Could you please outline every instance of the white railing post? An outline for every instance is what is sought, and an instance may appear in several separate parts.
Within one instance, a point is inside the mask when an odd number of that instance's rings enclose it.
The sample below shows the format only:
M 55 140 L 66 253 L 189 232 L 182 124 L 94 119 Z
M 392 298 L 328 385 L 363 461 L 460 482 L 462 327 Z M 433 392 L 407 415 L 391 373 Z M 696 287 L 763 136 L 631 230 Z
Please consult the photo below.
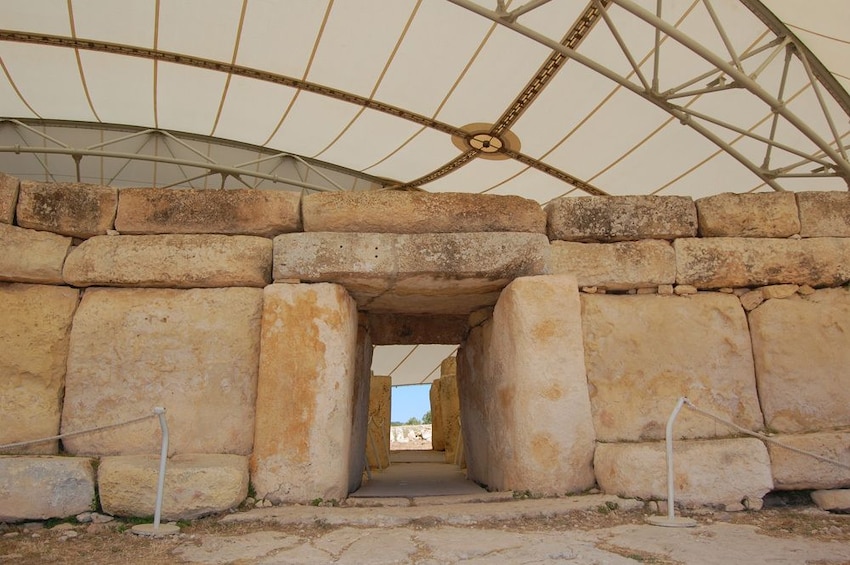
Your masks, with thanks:
M 691 527 L 696 526 L 696 521 L 689 518 L 676 518 L 675 513 L 674 483 L 673 434 L 673 427 L 675 420 L 683 405 L 688 401 L 686 397 L 680 397 L 668 419 L 665 432 L 667 475 L 667 517 L 653 516 L 648 518 L 648 522 L 654 525 L 670 527 Z
M 173 525 L 160 525 L 165 476 L 169 442 L 168 426 L 165 417 L 166 408 L 160 407 L 154 407 L 153 412 L 158 416 L 162 433 L 160 459 L 155 507 L 155 511 L 153 524 L 140 524 L 135 526 L 131 529 L 135 534 L 157 536 L 174 534 L 179 532 L 179 526 Z

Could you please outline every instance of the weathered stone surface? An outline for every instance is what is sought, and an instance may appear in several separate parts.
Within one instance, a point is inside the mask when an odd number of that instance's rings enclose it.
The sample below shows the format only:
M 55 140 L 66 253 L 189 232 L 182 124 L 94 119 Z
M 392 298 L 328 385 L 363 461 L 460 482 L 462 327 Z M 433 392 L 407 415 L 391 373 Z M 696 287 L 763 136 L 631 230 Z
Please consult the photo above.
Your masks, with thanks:
M 351 443 L 352 403 L 358 324 L 356 304 L 341 286 L 330 284 L 279 284 L 266 287 L 264 294 L 262 337 L 253 456 L 251 460 L 252 482 L 259 497 L 274 502 L 307 502 L 318 498 L 342 500 L 347 495 L 350 463 L 347 459 Z
M 850 253 L 850 239 L 832 238 L 798 239 L 722 238 L 685 238 L 674 241 L 677 267 L 677 283 L 690 284 L 699 288 L 748 287 L 782 284 L 807 284 L 815 287 L 840 285 L 850 279 L 850 264 L 845 260 Z
M 739 296 L 742 305 L 747 312 L 753 310 L 762 304 L 765 299 L 764 293 L 760 290 L 753 290 Z
M 694 237 L 697 233 L 697 216 L 695 204 L 689 197 L 671 196 L 589 196 L 585 197 L 567 197 L 556 200 L 546 206 L 549 239 L 554 240 L 591 242 L 606 242 L 651 239 L 665 239 L 670 240 L 683 237 Z
M 15 210 L 17 202 L 19 190 L 19 179 L 0 172 L 0 223 L 10 224 L 14 223 Z
M 651 287 L 674 283 L 676 276 L 676 260 L 673 248 L 669 242 L 661 240 L 641 240 L 643 241 L 611 243 L 587 243 L 556 241 L 551 242 L 551 253 L 550 274 L 570 274 L 576 277 L 579 287 L 592 286 L 616 290 Z
M 349 478 L 348 483 L 348 492 L 354 492 L 360 487 L 367 462 L 366 454 L 369 422 L 370 389 L 372 356 L 373 349 L 369 336 L 367 315 L 358 315 L 358 329 L 355 353 L 355 362 L 353 382 L 351 418 L 351 439 L 349 448 L 348 463 Z
M 226 511 L 239 505 L 248 494 L 248 457 L 223 454 L 181 454 L 168 458 L 163 491 L 162 518 L 166 520 L 180 520 L 193 519 L 209 514 Z M 156 499 L 160 458 L 154 455 L 102 457 L 98 470 L 98 490 L 103 511 L 116 516 L 148 517 L 154 515 Z
M 837 489 L 835 490 L 821 490 L 812 492 L 811 497 L 814 503 L 821 509 L 839 513 L 850 513 L 850 489 Z
M 444 441 L 445 462 L 454 464 L 457 460 L 460 434 L 461 430 L 460 407 L 456 369 L 456 365 L 449 363 L 447 368 L 447 359 L 441 364 L 440 391 L 441 416 Z
M 144 236 L 105 236 L 93 237 L 71 251 L 65 263 L 63 275 L 68 283 L 77 286 L 117 286 L 183 288 L 210 288 L 234 286 L 263 287 L 271 281 L 272 243 L 269 239 L 251 236 L 199 235 L 148 235 Z
M 768 443 L 768 450 L 770 455 L 775 485 L 776 489 L 785 490 L 833 489 L 835 488 L 850 487 L 850 470 Z M 795 435 L 776 435 L 772 438 L 783 445 L 818 455 L 850 466 L 850 431 L 825 432 Z
M 796 193 L 801 223 L 801 237 L 850 237 L 850 194 L 846 191 L 835 191 L 833 192 L 802 192 Z
M 356 300 L 360 309 L 375 312 L 429 313 L 442 315 L 463 314 L 494 304 L 502 288 L 516 277 L 545 273 L 550 253 L 548 239 L 541 234 L 499 232 L 450 234 L 307 233 L 285 234 L 274 238 L 274 280 L 296 279 L 307 282 L 335 282 L 344 286 Z
M 463 429 L 469 476 L 495 490 L 528 490 L 535 493 L 565 493 L 585 490 L 594 484 L 592 461 L 595 441 L 585 371 L 578 289 L 574 277 L 555 275 L 519 278 L 506 287 L 496 306 L 492 321 L 473 329 L 458 360 L 460 396 L 464 399 L 464 425 Z M 484 437 L 475 435 L 484 427 Z
M 309 194 L 303 198 L 302 207 L 304 232 L 416 233 L 490 232 L 517 232 L 546 233 L 546 215 L 537 202 L 517 196 L 491 195 L 460 193 L 434 193 L 410 191 L 346 191 Z
M 369 328 L 371 341 L 375 345 L 447 344 L 458 344 L 463 340 L 468 329 L 467 316 L 463 315 L 440 316 L 422 315 L 380 314 L 369 314 Z
M 0 522 L 15 522 L 69 517 L 91 509 L 95 494 L 95 476 L 91 459 L 85 458 L 57 457 L 27 457 L 1 456 L 0 461 Z
M 244 455 L 251 453 L 263 297 L 261 289 L 231 288 L 187 290 L 165 289 L 86 289 L 75 319 L 71 333 L 62 424 L 62 433 L 110 424 L 149 414 L 155 406 L 166 407 L 172 451 L 180 453 L 226 453 Z M 160 452 L 160 429 L 156 419 L 132 425 L 65 439 L 64 446 L 69 453 L 107 455 L 156 454 Z
M 445 433 L 443 427 L 443 421 L 441 395 L 441 380 L 438 378 L 432 381 L 429 391 L 429 397 L 432 420 L 432 449 L 435 451 L 445 451 Z
M 57 435 L 59 430 L 65 372 L 71 326 L 79 295 L 77 290 L 65 287 L 18 284 L 0 284 L 0 396 L 2 403 L 0 414 L 0 444 L 40 439 Z M 4 453 L 57 453 L 57 441 L 52 441 L 9 450 Z
M 723 416 L 744 427 L 755 430 L 763 427 L 757 392 L 747 320 L 738 299 L 732 295 L 717 293 L 704 293 L 687 297 L 649 295 L 581 295 L 584 333 L 584 351 L 593 417 L 597 438 L 605 442 L 658 440 L 664 438 L 667 419 L 679 397 L 686 396 L 697 406 Z M 730 430 L 704 417 L 686 409 L 677 417 L 676 437 L 699 438 L 730 435 Z
M 822 289 L 809 296 L 782 300 L 769 300 L 749 314 L 749 318 L 758 387 L 766 425 L 779 432 L 794 433 L 831 429 L 850 425 L 850 371 L 850 292 L 846 289 Z
M 300 205 L 301 195 L 297 192 L 280 190 L 232 189 L 225 190 L 197 189 L 126 188 L 119 190 L 119 202 L 115 228 L 123 234 L 199 233 L 205 234 L 252 235 L 268 237 L 301 230 Z
M 674 483 L 676 503 L 687 507 L 741 503 L 745 499 L 761 498 L 773 488 L 769 458 L 764 444 L 754 438 L 739 438 L 704 441 L 676 441 L 674 448 Z M 667 500 L 667 488 L 665 446 L 664 442 L 628 444 L 599 444 L 595 451 L 594 466 L 599 487 L 603 492 L 631 498 Z
M 800 221 L 794 192 L 773 192 L 746 194 L 723 193 L 696 200 L 696 205 L 699 221 L 699 232 L 702 237 L 754 237 L 783 238 L 800 233 Z
M 118 202 L 117 189 L 109 187 L 74 183 L 40 183 L 29 181 L 21 181 L 17 207 L 17 224 L 22 227 L 52 232 L 63 235 L 84 238 L 105 234 L 107 230 L 112 229 Z
M 392 378 L 388 376 L 372 376 L 370 386 L 369 425 L 368 431 L 369 435 L 366 453 L 369 464 L 371 468 L 383 469 L 389 466 L 391 411 L 391 394 Z
M 765 299 L 774 299 L 772 298 L 781 299 L 788 298 L 797 293 L 799 286 L 794 284 L 787 284 L 783 285 L 772 285 L 761 288 L 761 291 Z
M 62 270 L 64 262 L 72 243 L 72 239 L 55 234 L 22 228 L 0 223 L 0 247 L 3 251 L 0 255 L 0 281 L 40 283 L 45 284 L 63 284 Z

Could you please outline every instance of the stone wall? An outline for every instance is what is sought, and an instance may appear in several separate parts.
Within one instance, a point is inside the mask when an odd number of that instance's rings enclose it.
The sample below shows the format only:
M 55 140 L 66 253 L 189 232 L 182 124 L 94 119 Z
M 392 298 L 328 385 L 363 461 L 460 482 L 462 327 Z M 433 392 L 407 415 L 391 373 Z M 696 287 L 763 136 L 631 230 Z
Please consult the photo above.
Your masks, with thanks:
M 0 416 L 0 443 L 9 444 L 148 414 L 156 404 L 168 408 L 173 458 L 220 468 L 228 488 L 193 492 L 176 515 L 187 516 L 224 509 L 248 487 L 239 469 L 249 468 L 257 494 L 273 502 L 342 498 L 358 484 L 364 464 L 370 343 L 426 343 L 430 336 L 464 342 L 458 362 L 459 399 L 469 475 L 492 488 L 556 492 L 580 490 L 596 482 L 603 490 L 629 496 L 661 497 L 648 473 L 656 467 L 664 420 L 680 394 L 748 429 L 768 431 L 783 441 L 847 462 L 850 344 L 850 193 L 723 194 L 695 201 L 679 197 L 562 198 L 543 209 L 525 198 L 414 192 L 301 195 L 280 191 L 137 189 L 25 182 L 0 174 L 0 387 L 6 408 Z M 723 488 L 686 489 L 685 502 L 735 504 L 738 498 L 756 499 L 771 489 L 850 487 L 850 473 L 745 438 L 684 410 L 675 430 L 686 454 L 676 475 L 683 485 L 707 485 L 705 473 L 724 468 Z M 94 491 L 94 479 L 115 486 L 145 474 L 158 450 L 159 428 L 151 419 L 125 428 L 4 450 L 0 462 L 24 477 L 30 465 L 56 468 L 43 476 L 80 475 L 79 501 Z M 45 496 L 13 519 L 60 515 L 67 506 L 61 494 L 42 484 Z M 91 457 L 117 461 L 108 479 L 90 475 Z M 117 486 L 102 489 L 124 513 L 132 513 Z M 52 461 L 35 456 L 58 453 L 77 456 Z

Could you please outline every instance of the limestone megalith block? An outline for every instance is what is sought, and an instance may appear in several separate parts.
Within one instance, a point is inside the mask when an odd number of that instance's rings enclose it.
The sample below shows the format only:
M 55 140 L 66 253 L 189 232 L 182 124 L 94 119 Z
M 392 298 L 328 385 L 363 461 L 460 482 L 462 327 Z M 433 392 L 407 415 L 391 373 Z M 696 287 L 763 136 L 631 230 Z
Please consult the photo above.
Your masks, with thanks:
M 745 428 L 757 430 L 763 427 L 756 384 L 747 320 L 739 300 L 733 295 L 718 293 L 703 293 L 686 297 L 650 295 L 581 295 L 584 333 L 584 351 L 593 417 L 597 438 L 605 442 L 664 440 L 666 422 L 679 397 L 686 396 L 697 406 L 726 418 Z M 685 408 L 677 420 L 675 429 L 677 438 L 700 438 L 732 435 L 733 431 Z
M 546 206 L 549 240 L 592 242 L 607 242 L 658 239 L 670 240 L 683 237 L 694 237 L 697 233 L 697 216 L 695 204 L 690 197 L 672 196 L 584 196 L 580 197 L 564 197 L 553 201 Z
M 850 238 L 777 239 L 769 238 L 682 238 L 674 241 L 677 269 L 677 284 L 692 285 L 701 289 L 749 287 L 783 284 L 809 285 L 814 287 L 837 286 L 850 281 L 850 264 L 846 259 L 850 254 Z
M 370 391 L 369 424 L 366 451 L 370 467 L 383 469 L 389 466 L 391 412 L 391 398 L 392 378 L 388 376 L 376 376 L 371 376 Z
M 17 522 L 69 517 L 87 511 L 94 510 L 92 506 L 95 501 L 95 475 L 92 459 L 86 458 L 49 456 L 36 457 L 0 456 L 0 522 Z
M 0 445 L 50 437 L 59 434 L 60 419 L 72 321 L 79 299 L 79 293 L 76 289 L 54 286 L 0 283 L 0 397 L 3 403 L 0 412 Z M 4 453 L 56 454 L 58 447 L 56 440 L 13 449 Z
M 751 237 L 784 238 L 800 233 L 800 219 L 797 207 L 797 201 L 793 192 L 771 192 L 747 194 L 723 193 L 696 200 L 699 223 L 699 232 L 702 237 Z
M 63 433 L 121 422 L 150 414 L 155 406 L 166 407 L 172 452 L 180 453 L 218 453 L 247 455 L 251 452 L 263 295 L 261 289 L 245 288 L 211 289 L 118 289 L 97 288 L 85 290 L 71 333 L 62 424 Z M 65 439 L 63 443 L 68 452 L 76 454 L 109 455 L 155 454 L 160 452 L 160 426 L 155 418 L 138 424 Z
M 167 459 L 162 504 L 162 519 L 167 520 L 191 520 L 210 514 L 223 512 L 238 506 L 247 496 L 249 482 L 247 457 L 227 454 L 180 454 Z M 103 511 L 111 515 L 126 517 L 148 517 L 154 515 L 157 493 L 160 459 L 157 455 L 105 456 L 98 466 L 98 492 Z
M 115 228 L 123 234 L 152 234 L 183 233 L 241 235 L 272 237 L 281 234 L 301 230 L 300 208 L 301 192 L 281 190 L 235 189 L 217 190 L 213 189 L 157 188 L 120 188 Z
M 443 419 L 440 386 L 441 388 L 441 380 L 438 378 L 432 381 L 429 391 L 429 400 L 431 409 L 432 423 L 432 449 L 435 451 L 445 451 L 445 435 L 443 427 Z
M 517 196 L 458 193 L 436 193 L 409 191 L 340 191 L 309 194 L 303 200 L 304 231 L 314 232 L 410 233 L 490 232 L 515 232 L 546 233 L 546 214 L 535 201 Z
M 84 238 L 105 234 L 108 230 L 112 229 L 117 209 L 118 195 L 117 188 L 77 183 L 41 183 L 30 181 L 21 181 L 16 214 L 18 226 L 51 232 L 63 235 Z
M 3 251 L 0 255 L 0 281 L 43 284 L 64 284 L 62 273 L 63 265 L 72 243 L 72 238 L 35 230 L 27 229 L 0 223 L 0 247 Z
M 262 336 L 253 455 L 251 459 L 251 475 L 258 497 L 275 502 L 308 502 L 316 499 L 341 500 L 348 495 L 350 463 L 349 458 L 352 436 L 352 410 L 356 364 L 358 324 L 357 306 L 342 286 L 332 284 L 273 284 L 264 289 Z
M 776 299 L 768 300 L 749 314 L 758 387 L 767 426 L 778 432 L 791 433 L 828 430 L 850 425 L 850 328 L 850 291 L 845 288 L 819 290 L 808 296 L 782 300 Z
M 800 192 L 795 194 L 798 203 L 801 225 L 801 237 L 850 237 L 850 193 L 846 191 L 822 191 Z
M 551 242 L 551 274 L 567 274 L 575 276 L 579 287 L 596 286 L 614 290 L 656 287 L 663 284 L 674 284 L 676 276 L 675 254 L 671 244 L 663 240 L 643 240 L 631 242 L 601 243 L 588 243 L 557 241 Z
M 747 499 L 760 499 L 773 488 L 769 457 L 763 442 L 753 438 L 735 438 L 704 441 L 678 441 L 674 443 L 674 483 L 676 503 L 689 507 L 735 504 Z M 600 489 L 607 494 L 647 500 L 667 500 L 667 468 L 664 442 L 617 444 L 600 443 L 596 448 L 594 466 Z
M 253 236 L 243 236 L 175 234 L 171 235 L 123 236 L 105 236 L 93 237 L 71 251 L 65 263 L 63 274 L 65 281 L 75 286 L 96 286 L 182 288 L 262 287 L 271 282 L 272 243 L 269 239 Z
M 785 446 L 817 455 L 850 466 L 850 432 L 845 430 L 794 435 L 786 434 L 778 434 L 771 437 L 779 444 L 767 443 L 776 488 L 780 490 L 797 490 L 830 489 L 850 487 L 850 470 L 782 447 Z
M 15 212 L 19 191 L 20 182 L 18 178 L 0 173 L 0 223 L 10 224 L 14 223 Z

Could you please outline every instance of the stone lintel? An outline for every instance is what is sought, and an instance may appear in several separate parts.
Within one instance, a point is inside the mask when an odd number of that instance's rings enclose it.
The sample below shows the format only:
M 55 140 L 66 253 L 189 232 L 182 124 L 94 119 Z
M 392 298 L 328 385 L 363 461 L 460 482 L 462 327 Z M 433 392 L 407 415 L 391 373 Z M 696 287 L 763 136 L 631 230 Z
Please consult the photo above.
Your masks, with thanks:
M 761 238 L 718 238 L 689 238 L 677 239 L 674 243 L 677 267 L 677 283 L 691 285 L 701 289 L 751 287 L 781 284 L 807 284 L 813 287 L 838 286 L 850 280 L 850 264 L 846 259 L 850 254 L 850 238 L 777 239 Z
M 850 237 L 850 191 L 838 191 L 822 192 L 814 191 L 796 193 L 801 223 L 801 236 L 805 238 L 810 237 Z
M 20 182 L 18 178 L 7 175 L 0 172 L 0 223 L 10 224 L 14 223 L 15 210 L 18 198 Z
M 551 265 L 550 270 L 552 274 L 570 274 L 576 277 L 579 287 L 600 287 L 612 290 L 623 290 L 635 288 L 650 288 L 665 284 L 674 284 L 676 275 L 675 253 L 671 244 L 663 240 L 641 240 L 643 241 L 607 243 L 588 243 L 555 241 L 551 242 Z
M 444 316 L 389 314 L 371 313 L 369 319 L 370 337 L 374 345 L 448 344 L 459 344 L 464 338 L 468 327 L 466 315 Z
M 762 442 L 754 438 L 736 438 L 704 441 L 684 440 L 675 442 L 675 499 L 677 504 L 692 507 L 741 503 L 745 499 L 760 499 L 774 487 L 767 449 Z M 638 498 L 646 500 L 667 500 L 667 479 L 665 457 L 665 442 L 619 444 L 601 443 L 597 445 L 594 458 L 594 467 L 598 484 L 603 492 L 629 498 Z
M 62 269 L 72 243 L 72 238 L 46 232 L 17 227 L 0 222 L 0 247 L 3 251 L 0 255 L 0 281 L 48 284 L 63 284 Z
M 791 192 L 772 192 L 768 193 L 741 194 L 725 193 L 698 199 L 696 203 L 699 221 L 699 232 L 702 237 L 764 237 L 783 238 L 800 233 L 800 221 L 795 194 Z
M 406 233 L 500 232 L 520 232 L 545 233 L 546 225 L 545 213 L 537 202 L 517 196 L 458 193 L 436 193 L 386 190 L 382 191 L 355 191 L 318 193 L 305 196 L 302 203 L 304 231 L 319 232 Z
M 197 233 L 206 234 L 253 235 L 267 237 L 301 230 L 300 207 L 300 193 L 280 190 L 232 189 L 220 190 L 202 189 L 123 188 L 119 192 L 119 204 L 115 225 L 117 230 L 124 234 Z
M 345 286 L 357 301 L 360 309 L 379 312 L 393 312 L 445 314 L 465 314 L 482 307 L 494 304 L 501 289 L 516 277 L 541 274 L 546 271 L 549 255 L 549 242 L 544 234 L 494 232 L 490 233 L 412 234 L 299 233 L 282 235 L 275 238 L 274 280 L 297 279 L 307 282 L 334 282 Z
M 565 197 L 554 201 L 546 206 L 549 239 L 554 240 L 591 242 L 606 242 L 651 239 L 672 239 L 696 236 L 698 226 L 696 208 L 691 197 L 671 196 L 587 196 L 583 197 Z
M 17 207 L 17 222 L 19 226 L 75 237 L 86 238 L 104 234 L 113 227 L 118 201 L 118 192 L 116 188 L 78 183 L 41 183 L 29 181 L 21 181 Z
M 252 287 L 263 287 L 271 281 L 272 243 L 270 239 L 253 236 L 199 235 L 169 234 L 138 236 L 100 236 L 91 238 L 72 250 L 65 263 L 63 274 L 65 281 L 76 286 L 159 287 L 177 288 Z

